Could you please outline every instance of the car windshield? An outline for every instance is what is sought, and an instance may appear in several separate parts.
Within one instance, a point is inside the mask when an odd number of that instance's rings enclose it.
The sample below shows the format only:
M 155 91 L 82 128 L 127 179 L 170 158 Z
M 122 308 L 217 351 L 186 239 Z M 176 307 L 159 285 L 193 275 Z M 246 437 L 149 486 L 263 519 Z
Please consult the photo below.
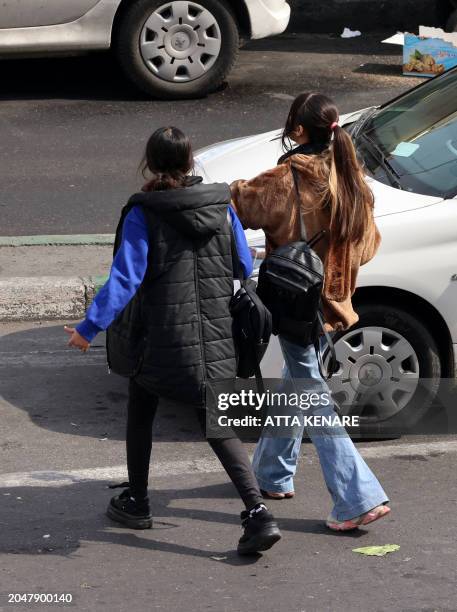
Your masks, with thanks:
M 402 189 L 422 194 L 443 197 L 454 197 L 457 193 L 457 68 L 443 75 L 427 82 L 390 103 L 369 118 L 355 137 L 357 147 L 365 162 L 367 168 L 376 179 Z

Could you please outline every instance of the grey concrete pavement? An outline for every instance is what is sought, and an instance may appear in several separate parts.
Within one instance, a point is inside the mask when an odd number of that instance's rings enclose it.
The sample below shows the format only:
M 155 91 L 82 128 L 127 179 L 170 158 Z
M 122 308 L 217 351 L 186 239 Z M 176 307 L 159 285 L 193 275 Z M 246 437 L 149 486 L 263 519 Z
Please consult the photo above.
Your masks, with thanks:
M 392 499 L 392 516 L 354 534 L 333 535 L 321 525 L 331 505 L 312 445 L 303 444 L 295 496 L 294 500 L 270 503 L 283 529 L 283 540 L 268 553 L 251 559 L 239 559 L 233 549 L 239 536 L 239 502 L 223 471 L 215 471 L 212 454 L 200 435 L 190 412 L 182 406 L 163 404 L 156 426 L 153 452 L 151 494 L 155 525 L 151 531 L 135 532 L 117 527 L 103 515 L 111 492 L 105 488 L 111 475 L 122 476 L 112 468 L 124 465 L 125 381 L 106 373 L 101 346 L 85 356 L 65 349 L 61 324 L 0 324 L 0 421 L 3 425 L 0 446 L 0 610 L 65 609 L 65 605 L 7 605 L 8 593 L 72 593 L 74 602 L 71 608 L 79 611 L 208 610 L 235 612 L 284 609 L 305 612 L 369 610 L 384 611 L 454 610 L 456 598 L 455 531 L 457 437 L 422 438 L 358 444 Z M 354 547 L 398 543 L 401 550 L 384 558 L 367 558 L 351 552 Z M 71 474 L 94 473 L 102 467 L 106 476 L 69 481 Z M 60 473 L 61 483 L 55 482 L 56 472 Z M 49 484 L 42 474 L 48 472 Z
M 13 277 L 0 281 L 0 319 L 5 321 L 24 320 L 56 319 L 66 317 L 74 319 L 82 316 L 88 305 L 87 293 L 93 296 L 95 291 L 94 283 L 89 279 L 60 277 L 56 276 L 43 276 L 36 278 L 29 278 Z
M 0 94 L 0 181 L 2 186 L 0 198 L 0 235 L 113 233 L 121 207 L 130 193 L 143 183 L 137 171 L 146 139 L 153 130 L 163 124 L 176 124 L 190 135 L 196 148 L 221 140 L 273 129 L 283 124 L 293 95 L 308 89 L 321 90 L 335 98 L 344 112 L 384 102 L 417 83 L 417 79 L 401 77 L 400 48 L 379 42 L 390 32 L 385 31 L 345 40 L 327 35 L 301 35 L 287 34 L 279 38 L 252 42 L 243 49 L 226 88 L 202 100 L 163 102 L 146 100 L 127 83 L 110 56 L 100 55 L 80 58 L 2 61 L 2 86 Z
M 109 245 L 102 246 L 98 245 L 84 244 L 85 245 L 61 246 L 36 246 L 4 247 L 0 246 L 0 279 L 4 280 L 11 277 L 32 278 L 47 276 L 88 277 L 107 273 L 111 264 L 113 247 Z
M 0 246 L 0 321 L 44 320 L 66 318 L 73 319 L 82 318 L 95 293 L 109 272 L 112 259 L 112 244 L 103 245 L 81 244 L 80 245 Z

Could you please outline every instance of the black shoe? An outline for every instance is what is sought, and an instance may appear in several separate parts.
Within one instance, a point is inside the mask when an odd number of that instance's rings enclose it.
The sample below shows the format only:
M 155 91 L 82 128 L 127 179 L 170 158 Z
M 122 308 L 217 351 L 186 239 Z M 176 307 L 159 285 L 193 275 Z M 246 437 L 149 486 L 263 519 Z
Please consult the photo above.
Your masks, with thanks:
M 249 511 L 243 511 L 241 514 L 242 527 L 244 528 L 244 535 L 239 539 L 238 552 L 241 555 L 248 555 L 253 554 L 270 549 L 275 543 L 281 539 L 281 534 L 276 521 L 265 505 L 261 503 Z
M 131 492 L 128 487 L 119 495 L 112 498 L 106 512 L 107 516 L 113 520 L 133 529 L 148 529 L 152 527 L 152 516 L 150 511 L 149 500 L 146 496 L 143 500 L 137 500 L 131 496 Z M 110 488 L 115 488 L 119 486 L 128 486 L 128 482 L 121 485 L 110 486 Z

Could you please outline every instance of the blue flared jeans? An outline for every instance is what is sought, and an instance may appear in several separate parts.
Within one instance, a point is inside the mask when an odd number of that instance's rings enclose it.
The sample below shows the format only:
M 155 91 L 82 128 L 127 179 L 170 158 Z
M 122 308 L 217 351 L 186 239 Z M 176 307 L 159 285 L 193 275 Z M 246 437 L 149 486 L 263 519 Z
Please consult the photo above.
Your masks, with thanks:
M 388 501 L 386 494 L 375 476 L 359 453 L 343 426 L 312 425 L 305 428 L 317 451 L 326 485 L 334 504 L 332 516 L 338 520 L 348 520 Z M 289 492 L 294 490 L 293 480 L 296 470 L 304 426 L 294 429 L 292 438 L 279 437 L 272 432 L 265 429 L 256 447 L 253 462 L 253 466 L 261 489 L 271 492 Z M 303 347 L 279 337 L 285 362 L 283 374 L 284 383 L 290 390 L 291 386 L 297 394 L 304 393 L 311 390 L 329 397 L 329 389 L 320 374 L 314 346 Z M 336 416 L 332 400 L 314 408 L 312 412 L 313 416 L 329 417 Z M 292 415 L 301 410 L 295 406 L 286 409 Z

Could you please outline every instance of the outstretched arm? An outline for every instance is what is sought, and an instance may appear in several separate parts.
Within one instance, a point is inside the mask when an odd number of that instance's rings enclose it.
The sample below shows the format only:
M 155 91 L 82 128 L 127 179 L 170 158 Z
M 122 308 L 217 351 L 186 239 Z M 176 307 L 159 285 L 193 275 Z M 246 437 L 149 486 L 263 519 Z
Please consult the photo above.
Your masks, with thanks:
M 143 213 L 139 207 L 135 207 L 126 216 L 123 227 L 121 244 L 114 258 L 108 280 L 95 297 L 83 321 L 74 328 L 66 328 L 67 332 L 72 334 L 69 344 L 85 350 L 83 344 L 80 339 L 90 343 L 99 332 L 106 329 L 131 300 L 142 283 L 146 272 L 148 260 L 148 239 L 147 228 Z

